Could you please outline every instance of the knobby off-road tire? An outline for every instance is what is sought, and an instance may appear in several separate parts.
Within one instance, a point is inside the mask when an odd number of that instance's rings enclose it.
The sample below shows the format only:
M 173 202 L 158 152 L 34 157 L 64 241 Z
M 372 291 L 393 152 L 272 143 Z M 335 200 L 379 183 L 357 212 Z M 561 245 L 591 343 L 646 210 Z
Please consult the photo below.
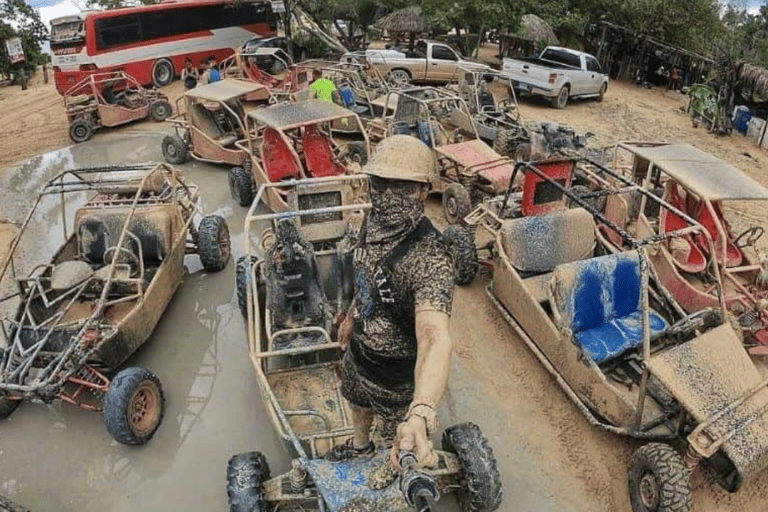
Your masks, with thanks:
M 568 100 L 569 92 L 569 87 L 562 87 L 558 93 L 558 95 L 551 100 L 551 107 L 558 109 L 564 109 L 567 104 Z
M 251 286 L 251 277 L 250 270 L 257 260 L 257 257 L 250 257 L 250 266 L 249 263 L 248 256 L 242 256 L 237 260 L 236 267 L 236 289 L 239 308 L 244 319 L 247 319 L 247 311 L 248 307 L 247 300 L 247 293 Z
M 19 400 L 9 400 L 7 392 L 0 392 L 0 420 L 4 419 L 10 416 L 18 407 L 22 402 Z
M 235 455 L 228 461 L 227 472 L 227 492 L 230 512 L 262 512 L 268 510 L 263 498 L 262 483 L 270 478 L 270 470 L 266 458 L 259 452 L 254 451 Z
M 151 104 L 149 111 L 152 119 L 157 122 L 161 122 L 171 116 L 172 112 L 172 108 L 171 104 L 167 101 L 161 99 L 156 101 Z
M 181 164 L 185 162 L 187 158 L 187 146 L 182 138 L 175 134 L 165 135 L 162 141 L 161 149 L 164 157 L 167 162 L 173 164 Z
M 242 167 L 235 167 L 230 170 L 229 177 L 230 190 L 233 197 L 240 207 L 250 207 L 255 197 L 253 177 L 249 171 Z
M 471 200 L 469 192 L 464 186 L 458 183 L 452 183 L 444 190 L 442 199 L 444 215 L 449 224 L 457 224 L 461 222 L 465 216 L 469 214 L 471 210 Z
M 691 491 L 688 473 L 683 460 L 671 446 L 660 443 L 650 443 L 641 447 L 634 453 L 629 473 L 629 489 L 630 501 L 633 512 L 691 512 Z
M 172 83 L 174 76 L 174 70 L 172 62 L 166 58 L 163 58 L 156 61 L 152 70 L 152 76 L 153 82 L 158 88 Z
M 69 135 L 71 140 L 76 143 L 84 142 L 91 138 L 93 131 L 93 127 L 89 121 L 82 119 L 76 119 L 70 124 L 69 131 Z
M 118 373 L 112 380 L 103 401 L 103 418 L 107 430 L 114 439 L 121 443 L 128 445 L 139 445 L 144 444 L 151 439 L 162 421 L 164 413 L 164 396 L 159 379 L 149 370 L 139 367 L 129 367 Z
M 510 148 L 511 144 L 514 134 L 511 130 L 500 128 L 498 130 L 492 146 L 495 152 L 502 156 L 508 156 L 511 152 Z
M 500 476 L 495 458 L 487 440 L 477 425 L 467 422 L 447 428 L 442 437 L 442 445 L 444 450 L 456 454 L 463 470 L 460 479 L 461 488 L 458 492 L 457 498 L 462 512 L 490 512 L 498 509 L 502 500 L 502 492 Z
M 229 228 L 224 218 L 217 215 L 211 215 L 203 218 L 198 228 L 198 234 L 197 247 L 201 262 L 205 270 L 209 272 L 217 272 L 223 270 L 226 266 L 231 254 L 231 246 Z
M 478 261 L 477 250 L 470 232 L 467 228 L 458 225 L 454 225 L 446 228 L 443 234 L 447 247 L 448 252 L 453 260 L 454 270 L 454 282 L 459 285 L 463 285 L 471 283 L 478 273 Z

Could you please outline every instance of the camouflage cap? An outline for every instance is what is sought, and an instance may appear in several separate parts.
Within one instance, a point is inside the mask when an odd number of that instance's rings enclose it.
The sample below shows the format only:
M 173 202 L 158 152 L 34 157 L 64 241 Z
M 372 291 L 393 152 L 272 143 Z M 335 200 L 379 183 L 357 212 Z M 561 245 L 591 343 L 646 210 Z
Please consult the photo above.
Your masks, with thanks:
M 417 138 L 407 135 L 393 135 L 384 139 L 377 145 L 367 163 L 362 169 L 362 173 L 387 179 L 409 181 L 430 184 L 437 178 L 436 161 L 432 150 Z

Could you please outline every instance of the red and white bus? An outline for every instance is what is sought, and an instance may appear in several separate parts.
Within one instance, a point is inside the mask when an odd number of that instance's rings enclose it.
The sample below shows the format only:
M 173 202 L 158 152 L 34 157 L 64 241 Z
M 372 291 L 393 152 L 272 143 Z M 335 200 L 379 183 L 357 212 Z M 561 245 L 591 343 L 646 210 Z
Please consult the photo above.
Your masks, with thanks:
M 267 0 L 170 0 L 157 4 L 100 11 L 88 11 L 51 20 L 51 46 L 56 88 L 62 94 L 90 73 L 120 70 L 134 77 L 143 85 L 166 85 L 179 75 L 186 57 L 191 57 L 194 66 L 199 67 L 205 57 L 214 56 L 220 61 L 233 53 L 233 48 L 256 36 L 276 36 L 277 20 Z

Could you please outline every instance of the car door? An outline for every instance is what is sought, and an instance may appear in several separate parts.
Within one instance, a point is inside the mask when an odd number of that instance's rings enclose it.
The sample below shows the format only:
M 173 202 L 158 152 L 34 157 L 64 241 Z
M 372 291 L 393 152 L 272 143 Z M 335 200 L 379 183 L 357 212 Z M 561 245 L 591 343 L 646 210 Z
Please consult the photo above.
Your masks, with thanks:
M 427 73 L 428 73 L 427 79 L 431 81 L 449 81 L 459 77 L 454 77 L 459 59 L 458 55 L 448 46 L 439 44 L 433 44 L 431 50 Z
M 603 80 L 603 75 L 601 67 L 597 59 L 591 56 L 585 56 L 586 62 L 586 68 L 587 70 L 585 80 L 585 89 L 584 94 L 597 94 L 602 86 Z

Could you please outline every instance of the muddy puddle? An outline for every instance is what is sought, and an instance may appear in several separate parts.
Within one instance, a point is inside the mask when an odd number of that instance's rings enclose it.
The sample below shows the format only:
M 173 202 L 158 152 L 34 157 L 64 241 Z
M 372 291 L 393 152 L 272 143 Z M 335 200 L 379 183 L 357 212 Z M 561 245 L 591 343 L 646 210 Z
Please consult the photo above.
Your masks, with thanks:
M 266 416 L 247 349 L 243 320 L 236 305 L 234 260 L 244 253 L 243 223 L 245 211 L 230 199 L 225 168 L 194 162 L 183 165 L 188 181 L 200 185 L 204 214 L 220 214 L 229 222 L 234 258 L 223 272 L 212 274 L 203 273 L 197 256 L 187 256 L 188 274 L 150 339 L 126 364 L 147 367 L 160 377 L 166 396 L 166 417 L 153 439 L 144 447 L 121 446 L 108 435 L 99 413 L 90 413 L 67 404 L 24 404 L 0 424 L 0 492 L 33 511 L 121 512 L 175 510 L 209 512 L 227 509 L 225 477 L 227 459 L 235 453 L 252 450 L 264 451 L 274 474 L 289 469 L 290 456 Z M 479 356 L 468 359 L 460 355 L 453 360 L 450 386 L 440 412 L 442 427 L 468 420 L 478 423 L 487 435 L 499 462 L 506 497 L 500 510 L 561 511 L 606 510 L 605 501 L 592 497 L 569 463 L 558 458 L 557 442 L 543 442 L 541 436 L 558 436 L 549 419 L 533 402 L 522 399 L 524 389 L 502 397 Z M 159 134 L 116 135 L 42 155 L 12 168 L 0 181 L 5 196 L 0 204 L 0 218 L 22 221 L 38 190 L 51 177 L 69 167 L 162 160 Z M 458 352 L 467 346 L 468 326 L 486 325 L 483 337 L 489 347 L 506 345 L 512 334 L 494 311 L 488 311 L 482 282 L 458 291 L 454 307 L 454 333 Z M 454 498 L 445 496 L 439 510 L 457 511 Z M 49 233 L 40 228 L 41 247 L 56 246 Z M 489 349 L 487 357 L 504 362 L 496 357 Z

